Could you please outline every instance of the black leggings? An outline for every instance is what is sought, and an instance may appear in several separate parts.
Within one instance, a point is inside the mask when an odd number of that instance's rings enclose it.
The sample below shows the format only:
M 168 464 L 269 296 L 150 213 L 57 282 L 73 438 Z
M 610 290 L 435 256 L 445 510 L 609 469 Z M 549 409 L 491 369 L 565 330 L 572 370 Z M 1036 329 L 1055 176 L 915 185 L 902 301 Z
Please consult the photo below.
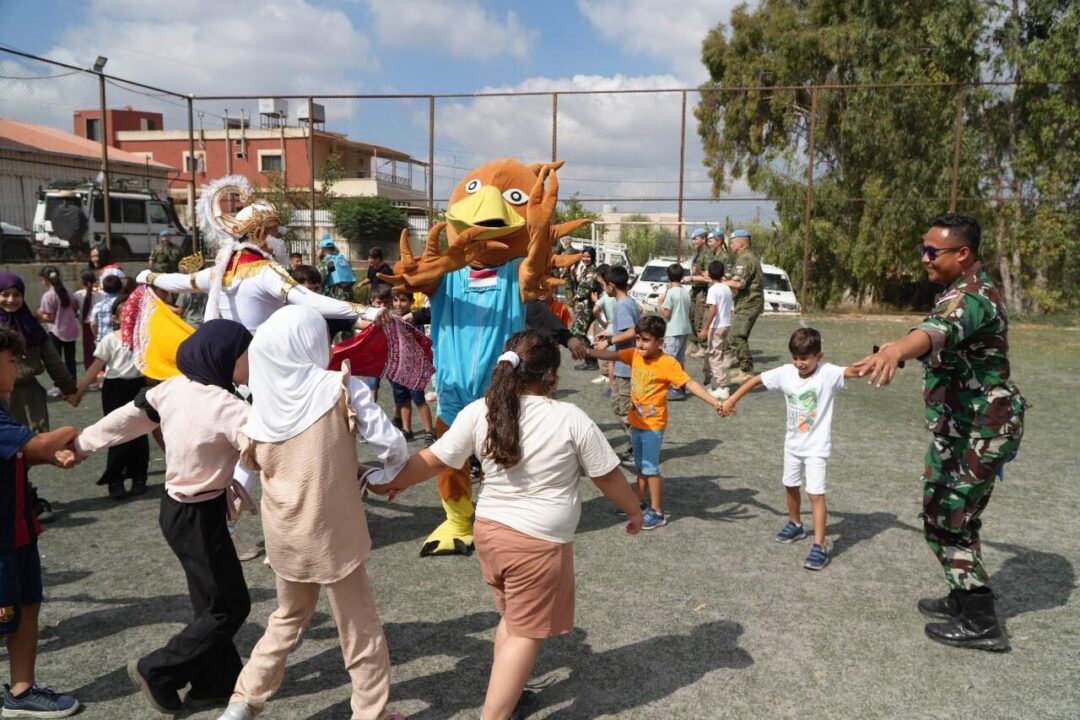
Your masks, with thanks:
M 49 335 L 52 342 L 57 351 L 62 357 L 65 365 L 70 375 L 76 380 L 78 379 L 76 368 L 76 340 L 66 341 L 61 340 L 51 332 Z
M 147 436 L 143 435 L 133 440 L 109 448 L 106 467 L 98 484 L 122 483 L 126 477 L 145 482 L 148 473 L 149 453 L 149 442 Z M 145 379 L 141 377 L 133 379 L 112 379 L 106 378 L 102 384 L 101 395 L 103 411 L 106 415 L 116 409 L 134 400 L 139 391 L 145 387 Z

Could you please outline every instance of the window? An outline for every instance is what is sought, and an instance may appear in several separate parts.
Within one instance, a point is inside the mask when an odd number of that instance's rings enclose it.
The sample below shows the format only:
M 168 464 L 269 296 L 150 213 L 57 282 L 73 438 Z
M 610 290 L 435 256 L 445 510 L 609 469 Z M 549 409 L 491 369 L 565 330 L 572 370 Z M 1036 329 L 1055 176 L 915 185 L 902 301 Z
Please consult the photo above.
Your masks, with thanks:
M 283 167 L 282 156 L 280 152 L 264 153 L 260 152 L 259 157 L 259 172 L 281 172 Z
M 100 119 L 85 119 L 85 135 L 87 139 L 96 141 L 101 139 L 100 134 Z
M 144 131 L 152 131 L 157 130 L 156 124 L 155 120 L 147 118 L 140 118 L 140 129 Z
M 184 172 L 189 173 L 193 172 L 206 174 L 206 162 L 205 151 L 195 151 L 195 157 L 194 170 L 191 157 L 188 151 L 183 151 Z
M 111 196 L 109 205 L 110 213 L 110 223 L 122 223 L 121 207 L 121 203 L 119 199 Z M 96 195 L 93 202 L 93 217 L 95 222 L 105 222 L 102 197 Z
M 152 224 L 161 224 L 166 225 L 170 222 L 168 214 L 165 207 L 159 203 L 148 203 L 147 207 L 148 211 L 149 221 Z
M 138 199 L 123 199 L 122 203 L 123 211 L 123 222 L 126 224 L 146 224 L 146 205 L 145 201 Z

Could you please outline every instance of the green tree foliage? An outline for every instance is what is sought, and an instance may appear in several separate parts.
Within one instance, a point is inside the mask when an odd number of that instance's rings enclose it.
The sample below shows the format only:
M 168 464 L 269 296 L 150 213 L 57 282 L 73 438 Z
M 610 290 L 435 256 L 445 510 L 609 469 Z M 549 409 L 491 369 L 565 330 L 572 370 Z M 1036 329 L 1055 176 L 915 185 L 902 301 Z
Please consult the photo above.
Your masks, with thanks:
M 401 232 L 407 225 L 407 219 L 404 211 L 396 207 L 388 199 L 375 197 L 351 197 L 337 200 L 333 206 L 334 226 L 336 231 L 348 240 L 354 247 L 378 245 L 383 246 L 385 250 L 398 247 Z
M 633 265 L 644 265 L 651 257 L 666 256 L 676 256 L 678 237 L 670 229 L 654 224 L 647 215 L 633 214 L 625 217 L 619 231 L 619 239 L 626 247 L 628 257 Z
M 963 125 L 963 149 L 959 182 L 960 210 L 978 215 L 987 231 L 984 255 L 998 268 L 1003 251 L 1017 282 L 1040 270 L 1021 265 L 1032 251 L 1045 258 L 1039 308 L 1049 308 L 1054 276 L 1069 257 L 1076 268 L 1077 139 L 1077 3 L 1066 0 L 1015 0 L 1010 7 L 978 0 L 888 2 L 877 0 L 762 0 L 757 10 L 735 8 L 729 28 L 720 25 L 710 30 L 703 45 L 703 61 L 712 76 L 695 111 L 716 196 L 739 178 L 776 201 L 782 231 L 770 249 L 771 258 L 792 271 L 796 288 L 801 282 L 810 111 L 816 100 L 815 125 L 814 203 L 810 237 L 810 296 L 802 301 L 822 305 L 847 297 L 903 302 L 923 276 L 914 249 L 930 218 L 949 207 L 955 119 L 959 107 Z M 924 85 L 928 83 L 975 84 L 989 72 L 1008 79 L 1073 79 L 1073 85 L 1033 85 L 1014 90 Z M 1038 207 L 1023 207 L 1019 217 L 1003 222 L 1004 211 L 1018 190 Z M 871 83 L 925 83 L 917 88 L 812 88 L 816 85 L 865 85 Z M 1073 151 L 1060 154 L 1062 140 Z
M 576 193 L 565 200 L 561 201 L 554 214 L 553 223 L 560 223 L 582 218 L 587 218 L 595 221 L 599 215 L 586 209 Z M 591 239 L 591 227 L 587 225 L 574 231 L 571 236 L 576 238 Z

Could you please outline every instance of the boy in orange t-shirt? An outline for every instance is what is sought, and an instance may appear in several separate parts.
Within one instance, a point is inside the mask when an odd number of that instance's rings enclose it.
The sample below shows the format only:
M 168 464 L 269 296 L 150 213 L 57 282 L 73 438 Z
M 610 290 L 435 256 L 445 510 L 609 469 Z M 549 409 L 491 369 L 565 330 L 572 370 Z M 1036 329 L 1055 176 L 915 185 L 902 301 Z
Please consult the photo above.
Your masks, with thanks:
M 618 351 L 590 349 L 588 355 L 603 360 L 618 360 L 631 366 L 630 408 L 627 418 L 629 424 L 637 479 L 637 495 L 645 513 L 642 527 L 648 531 L 666 525 L 667 519 L 662 509 L 662 479 L 659 466 L 660 450 L 668 419 L 667 396 L 669 389 L 676 388 L 687 390 L 708 404 L 719 414 L 722 403 L 711 396 L 705 388 L 691 378 L 675 358 L 662 352 L 667 322 L 656 315 L 641 318 L 636 328 L 636 348 Z M 651 504 L 646 504 L 646 490 Z

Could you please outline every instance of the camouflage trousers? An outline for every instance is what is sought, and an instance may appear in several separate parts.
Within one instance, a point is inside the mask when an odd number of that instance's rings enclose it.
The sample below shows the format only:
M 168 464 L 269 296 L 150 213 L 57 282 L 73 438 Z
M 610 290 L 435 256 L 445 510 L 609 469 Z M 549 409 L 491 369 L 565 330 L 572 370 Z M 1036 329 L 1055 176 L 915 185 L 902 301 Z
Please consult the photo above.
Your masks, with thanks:
M 729 345 L 736 364 L 743 373 L 754 374 L 754 365 L 748 342 L 748 340 L 756 321 L 763 311 L 763 307 L 755 307 L 747 309 L 736 309 L 732 315 L 732 323 L 729 338 Z
M 951 588 L 959 590 L 973 590 L 988 584 L 988 575 L 982 562 L 980 531 L 982 523 L 981 516 L 989 501 L 996 481 L 1008 461 L 1015 455 L 1020 443 L 1020 435 L 985 438 L 934 436 L 925 456 L 923 508 L 924 538 L 943 568 L 946 580 Z
M 704 325 L 705 319 L 707 315 L 707 307 L 706 303 L 707 295 L 707 291 L 701 291 L 691 290 L 691 303 L 690 316 L 691 332 L 688 339 L 689 343 L 696 349 L 704 350 L 706 343 L 699 338 L 700 331 Z
M 588 331 L 594 319 L 592 312 L 592 305 L 590 300 L 574 300 L 572 307 L 572 311 L 573 319 L 569 328 L 571 335 L 581 340 L 587 347 L 591 347 L 588 337 Z

